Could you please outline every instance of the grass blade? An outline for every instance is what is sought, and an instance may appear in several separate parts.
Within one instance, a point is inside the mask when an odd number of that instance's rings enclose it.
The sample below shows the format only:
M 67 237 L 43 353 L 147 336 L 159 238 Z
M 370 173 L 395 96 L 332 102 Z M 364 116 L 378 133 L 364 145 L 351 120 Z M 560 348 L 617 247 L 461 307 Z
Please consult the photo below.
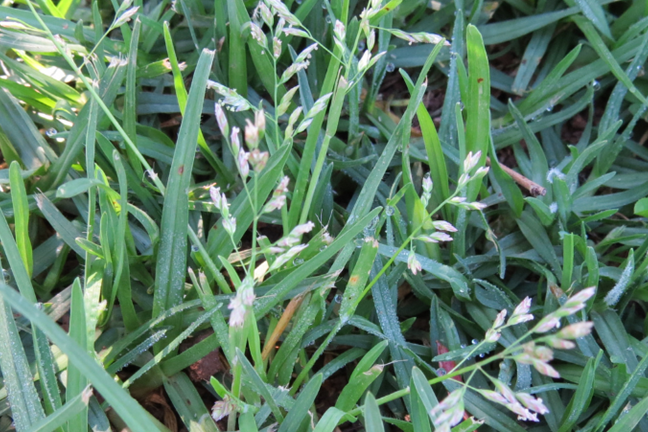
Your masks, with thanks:
M 181 303 L 186 271 L 187 249 L 188 199 L 186 191 L 190 183 L 192 169 L 195 156 L 200 119 L 200 115 L 208 78 L 214 56 L 213 52 L 205 50 L 201 54 L 187 102 L 187 107 L 178 137 L 178 142 L 174 154 L 173 162 L 170 169 L 173 174 L 169 179 L 163 210 L 161 226 L 161 238 L 157 263 L 153 313 L 154 317 Z M 179 333 L 179 317 L 175 317 L 170 320 L 177 326 L 172 332 L 172 337 Z

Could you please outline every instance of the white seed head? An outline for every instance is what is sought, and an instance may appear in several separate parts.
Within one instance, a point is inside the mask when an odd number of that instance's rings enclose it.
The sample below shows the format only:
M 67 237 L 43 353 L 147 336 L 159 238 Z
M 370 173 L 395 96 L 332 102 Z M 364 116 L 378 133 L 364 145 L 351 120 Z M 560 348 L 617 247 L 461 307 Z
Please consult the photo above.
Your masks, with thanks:
M 219 103 L 215 103 L 215 116 L 220 130 L 223 136 L 229 136 L 229 126 L 227 118 L 225 113 L 222 107 Z
M 409 252 L 407 264 L 410 271 L 415 275 L 422 270 L 421 264 L 420 263 L 416 257 L 416 254 L 412 250 Z

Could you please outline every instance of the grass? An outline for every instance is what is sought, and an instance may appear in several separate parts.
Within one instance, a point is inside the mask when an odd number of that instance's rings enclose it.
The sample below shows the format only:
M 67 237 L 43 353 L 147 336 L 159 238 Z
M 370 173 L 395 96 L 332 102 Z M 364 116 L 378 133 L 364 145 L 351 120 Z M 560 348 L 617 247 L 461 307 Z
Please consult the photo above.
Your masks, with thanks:
M 0 430 L 37 431 L 301 431 L 613 431 L 648 430 L 648 328 L 646 324 L 648 249 L 647 101 L 648 7 L 645 2 L 581 0 L 555 1 L 290 0 L 134 1 L 24 0 L 0 3 L 0 237 L 3 278 L 0 282 Z

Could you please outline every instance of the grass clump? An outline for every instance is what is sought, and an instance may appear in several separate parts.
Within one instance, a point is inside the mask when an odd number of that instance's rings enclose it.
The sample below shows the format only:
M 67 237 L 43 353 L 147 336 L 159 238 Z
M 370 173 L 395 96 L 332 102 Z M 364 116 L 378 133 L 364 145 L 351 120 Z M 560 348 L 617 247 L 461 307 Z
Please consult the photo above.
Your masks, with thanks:
M 648 55 L 645 4 L 640 2 L 550 1 L 527 2 L 356 0 L 77 1 L 28 0 L 0 5 L 0 183 L 0 235 L 3 279 L 0 285 L 0 430 L 39 431 L 134 430 L 329 432 L 336 430 L 469 431 L 590 431 L 648 430 L 646 294 L 648 192 L 644 63 Z

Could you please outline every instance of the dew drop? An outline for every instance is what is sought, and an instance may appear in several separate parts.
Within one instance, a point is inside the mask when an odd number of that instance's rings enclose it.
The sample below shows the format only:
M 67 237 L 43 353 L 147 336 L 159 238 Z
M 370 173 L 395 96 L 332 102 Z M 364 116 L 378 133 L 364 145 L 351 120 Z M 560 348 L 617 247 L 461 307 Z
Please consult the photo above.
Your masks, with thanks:
M 386 206 L 385 211 L 387 216 L 391 216 L 393 215 L 395 211 L 393 207 L 391 206 Z
M 465 344 L 461 344 L 460 347 L 461 348 L 463 349 L 467 347 L 466 346 Z
M 598 91 L 601 87 L 601 85 L 599 81 L 597 80 L 593 80 L 591 84 L 594 90 L 594 91 Z
M 366 44 L 364 40 L 363 40 L 358 43 L 358 51 L 364 51 L 366 46 Z
M 356 246 L 356 248 L 361 248 L 364 242 L 364 240 L 360 238 L 358 238 L 354 240 L 354 242 Z
M 386 71 L 389 73 L 394 72 L 395 68 L 395 67 L 394 63 L 390 62 L 386 65 Z
M 293 265 L 297 266 L 302 264 L 304 263 L 304 259 L 300 258 L 295 258 L 293 261 Z
M 45 133 L 46 135 L 46 136 L 50 137 L 57 134 L 58 133 L 57 129 L 53 128 L 49 128 L 51 129 L 47 129 Z
M 473 339 L 471 342 L 473 345 L 477 344 L 480 342 L 476 339 Z
M 332 21 L 330 17 L 328 15 L 325 20 L 326 22 L 326 23 L 330 24 Z
M 439 368 L 437 371 L 437 374 L 440 376 L 446 375 L 447 371 L 443 368 Z
M 303 0 L 296 0 L 296 4 L 301 5 Z
M 192 245 L 191 247 L 191 251 L 193 252 L 197 252 L 199 251 L 199 247 L 195 245 Z
M 551 105 L 547 107 L 546 110 L 548 112 L 552 112 L 553 108 L 553 106 Z
M 485 356 L 485 354 L 483 353 L 481 354 L 479 354 L 479 358 L 484 358 Z
M 324 251 L 327 247 L 328 246 L 324 245 L 320 247 L 319 250 L 320 252 Z
M 341 303 L 342 301 L 342 295 L 338 294 L 337 293 L 334 297 L 335 304 L 336 303 Z

